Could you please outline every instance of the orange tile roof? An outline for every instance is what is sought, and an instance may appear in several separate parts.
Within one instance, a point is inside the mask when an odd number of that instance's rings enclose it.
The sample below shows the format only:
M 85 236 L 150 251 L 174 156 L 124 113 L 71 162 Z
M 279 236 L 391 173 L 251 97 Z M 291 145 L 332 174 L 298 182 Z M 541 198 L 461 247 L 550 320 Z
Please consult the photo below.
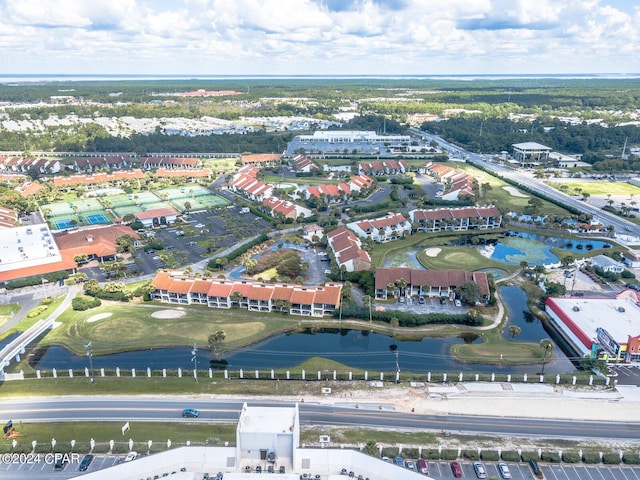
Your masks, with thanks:
M 191 289 L 193 285 L 193 281 L 191 279 L 181 278 L 177 278 L 179 279 L 174 279 L 169 290 L 171 293 L 182 294 L 188 294 Z
M 296 304 L 312 305 L 314 303 L 315 291 L 307 289 L 303 290 L 302 288 L 294 288 L 290 300 L 291 303 Z
M 75 256 L 69 252 L 60 252 L 63 259 L 59 262 L 44 264 L 23 268 L 0 272 L 0 282 L 8 281 L 23 278 L 39 275 L 43 275 L 55 272 L 73 269 L 77 267 L 76 263 L 73 258 Z
M 281 160 L 281 156 L 278 154 L 253 154 L 249 155 L 242 155 L 242 164 L 247 163 L 278 162 Z
M 274 287 L 262 284 L 257 285 L 253 285 L 249 293 L 248 298 L 254 300 L 267 301 L 271 299 L 274 292 Z
M 212 282 L 209 289 L 206 294 L 211 297 L 220 297 L 225 298 L 231 296 L 233 287 L 233 283 L 224 283 Z
M 193 286 L 190 291 L 193 293 L 200 293 L 207 294 L 210 288 L 211 284 L 211 282 L 206 280 L 199 279 L 195 279 L 193 283 Z
M 149 219 L 162 216 L 172 216 L 177 215 L 178 212 L 172 208 L 168 207 L 167 208 L 163 208 L 147 210 L 143 212 L 135 213 L 135 217 L 140 220 Z
M 170 273 L 167 271 L 160 271 L 156 273 L 156 274 L 151 283 L 152 286 L 159 290 L 169 290 L 173 282 L 172 278 L 170 277 Z

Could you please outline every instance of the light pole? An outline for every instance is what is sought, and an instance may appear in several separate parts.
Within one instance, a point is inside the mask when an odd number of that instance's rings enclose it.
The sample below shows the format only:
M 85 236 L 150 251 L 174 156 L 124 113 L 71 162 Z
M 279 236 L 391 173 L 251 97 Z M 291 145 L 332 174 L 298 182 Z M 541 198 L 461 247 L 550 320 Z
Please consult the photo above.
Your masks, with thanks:
M 86 351 L 87 349 L 86 355 L 87 355 L 89 359 L 90 371 L 90 382 L 94 384 L 94 375 L 92 361 L 92 342 L 89 342 L 89 343 L 85 345 Z
M 192 352 L 193 357 L 191 359 L 194 363 L 194 378 L 197 384 L 198 381 L 197 374 L 197 349 L 198 351 L 195 341 L 194 343 Z

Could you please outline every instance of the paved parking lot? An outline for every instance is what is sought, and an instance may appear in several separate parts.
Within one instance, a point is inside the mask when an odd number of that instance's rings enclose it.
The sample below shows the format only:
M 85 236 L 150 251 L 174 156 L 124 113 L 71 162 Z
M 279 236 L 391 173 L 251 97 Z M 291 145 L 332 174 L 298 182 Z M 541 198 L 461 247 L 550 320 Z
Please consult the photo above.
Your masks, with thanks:
M 640 364 L 632 364 L 630 365 L 626 365 L 612 366 L 611 369 L 617 376 L 614 378 L 618 385 L 633 385 L 640 386 Z
M 394 310 L 420 314 L 433 313 L 462 314 L 466 312 L 467 308 L 463 305 L 459 307 L 456 307 L 454 302 L 447 299 L 442 304 L 438 298 L 425 298 L 423 305 L 416 298 L 407 298 L 404 303 L 400 303 L 396 298 L 395 303 L 385 304 L 384 305 L 385 310 Z
M 79 461 L 68 464 L 63 470 L 55 471 L 53 463 L 45 458 L 45 454 L 41 454 L 38 461 L 33 457 L 29 457 L 30 463 L 11 463 L 13 464 L 0 463 L 0 478 L 5 479 L 19 480 L 24 479 L 59 479 L 61 480 L 76 477 L 80 475 L 110 467 L 124 460 L 125 455 L 96 455 L 86 472 L 79 472 Z M 79 455 L 79 460 L 83 459 L 84 455 Z
M 541 465 L 540 467 L 544 474 L 546 480 L 640 480 L 640 466 L 588 466 L 580 464 L 572 465 Z M 449 462 L 437 461 L 428 461 L 429 476 L 440 480 L 455 479 Z M 535 480 L 536 478 L 530 466 L 526 463 L 515 463 L 505 462 L 508 466 L 513 480 Z M 471 461 L 460 461 L 463 472 L 463 478 L 476 478 Z M 488 477 L 502 478 L 497 467 L 497 462 L 483 462 L 486 468 Z

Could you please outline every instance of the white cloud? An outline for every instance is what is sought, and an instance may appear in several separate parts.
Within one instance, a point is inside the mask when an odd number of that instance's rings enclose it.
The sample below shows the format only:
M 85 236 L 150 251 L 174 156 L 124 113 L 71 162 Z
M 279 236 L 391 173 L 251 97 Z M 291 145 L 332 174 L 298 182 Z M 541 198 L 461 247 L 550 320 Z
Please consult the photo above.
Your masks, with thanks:
M 23 0 L 0 0 L 0 55 L 7 61 L 0 63 L 0 73 L 63 73 L 298 74 L 491 73 L 535 73 L 640 71 L 640 40 L 636 27 L 640 22 L 640 9 L 620 9 L 618 0 L 391 0 Z

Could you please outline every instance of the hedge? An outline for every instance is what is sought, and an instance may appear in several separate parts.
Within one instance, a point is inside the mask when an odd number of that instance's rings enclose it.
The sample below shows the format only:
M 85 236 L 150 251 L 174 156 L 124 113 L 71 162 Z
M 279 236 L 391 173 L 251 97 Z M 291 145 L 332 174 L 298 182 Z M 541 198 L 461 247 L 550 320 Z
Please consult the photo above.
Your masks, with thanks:
M 467 314 L 450 315 L 441 313 L 415 314 L 395 310 L 391 311 L 377 311 L 373 310 L 370 312 L 368 308 L 361 308 L 355 305 L 351 305 L 342 309 L 342 318 L 354 318 L 364 320 L 369 320 L 370 316 L 372 320 L 390 323 L 391 318 L 397 318 L 401 327 L 411 327 L 429 324 L 457 324 L 473 326 L 478 326 L 482 324 L 483 319 L 479 314 L 474 317 Z M 340 311 L 334 311 L 332 315 L 336 318 L 340 315 Z
M 461 454 L 463 459 L 473 460 L 471 461 L 479 460 L 479 454 L 477 450 L 463 450 Z
M 441 459 L 443 460 L 447 460 L 451 461 L 452 460 L 456 460 L 458 457 L 458 450 L 456 449 L 443 449 L 441 452 Z
M 93 297 L 81 296 L 83 297 L 76 297 L 72 299 L 72 309 L 75 311 L 83 311 L 100 306 L 101 302 L 99 298 Z
M 390 458 L 394 458 L 394 457 L 399 455 L 399 448 L 395 447 L 384 447 L 382 450 L 382 456 L 385 456 Z
M 425 459 L 426 460 L 439 460 L 440 458 L 440 452 L 436 449 L 423 449 L 422 451 L 421 458 Z
M 419 458 L 419 450 L 416 448 L 405 448 L 407 449 L 403 449 L 402 454 L 404 457 L 409 458 Z
M 496 462 L 500 459 L 499 456 L 498 452 L 494 450 L 483 450 L 481 453 L 481 457 L 483 461 L 487 461 Z
M 579 455 L 575 452 L 563 452 L 562 457 L 562 461 L 565 463 L 577 463 L 581 461 L 581 459 Z
M 502 451 L 501 456 L 503 461 L 510 462 L 520 462 L 521 460 L 520 455 L 517 451 L 513 451 L 507 450 L 506 451 Z
M 604 464 L 613 465 L 621 464 L 620 463 L 620 456 L 618 452 L 605 452 L 604 451 L 602 460 Z
M 255 246 L 267 241 L 269 237 L 265 234 L 262 234 L 257 237 L 251 241 L 245 244 L 240 246 L 228 254 L 224 256 L 229 262 L 235 259 L 249 250 Z M 209 261 L 207 265 L 209 269 L 215 269 L 218 265 L 215 258 Z
M 9 290 L 26 287 L 27 286 L 41 285 L 43 280 L 47 280 L 49 282 L 57 282 L 60 280 L 64 280 L 68 278 L 70 274 L 66 270 L 61 272 L 55 272 L 48 274 L 40 276 L 35 276 L 22 279 L 15 280 L 5 283 L 5 288 Z
M 583 462 L 589 464 L 597 464 L 601 463 L 601 460 L 599 452 L 583 452 Z
M 561 460 L 560 456 L 558 452 L 543 451 L 541 455 L 541 460 L 546 462 L 553 463 L 559 463 Z
M 523 462 L 528 462 L 531 460 L 533 460 L 537 462 L 539 458 L 538 455 L 537 451 L 523 451 L 521 454 L 521 458 Z
M 632 454 L 629 454 L 625 453 L 622 460 L 624 464 L 632 465 L 636 465 L 640 464 L 640 455 L 636 453 Z

